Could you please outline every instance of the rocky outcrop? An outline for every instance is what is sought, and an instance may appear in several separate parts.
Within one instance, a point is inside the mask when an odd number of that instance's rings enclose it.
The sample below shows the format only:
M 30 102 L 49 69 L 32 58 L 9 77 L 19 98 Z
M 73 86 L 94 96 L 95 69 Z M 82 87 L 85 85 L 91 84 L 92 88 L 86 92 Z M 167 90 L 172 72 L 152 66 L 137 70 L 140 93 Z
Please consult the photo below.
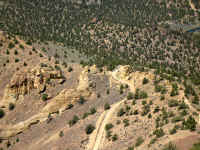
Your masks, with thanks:
M 88 69 L 86 66 L 86 70 L 85 68 L 80 75 L 79 80 L 79 84 L 77 88 L 73 89 L 65 89 L 60 92 L 57 96 L 51 99 L 49 103 L 37 114 L 33 116 L 30 116 L 30 118 L 17 124 L 13 125 L 0 125 L 0 139 L 7 139 L 10 137 L 14 136 L 19 133 L 22 132 L 28 128 L 33 124 L 35 124 L 47 120 L 49 115 L 55 113 L 61 113 L 67 109 L 70 103 L 71 104 L 76 104 L 78 100 L 82 97 L 87 100 L 88 100 L 91 95 L 92 97 L 92 91 L 89 86 L 88 74 L 90 71 L 88 72 L 89 67 Z M 15 94 L 24 94 L 30 92 L 31 88 L 36 88 L 44 84 L 45 84 L 46 79 L 59 79 L 63 76 L 58 72 L 47 71 L 41 70 L 32 70 L 33 72 L 29 74 L 29 73 L 25 75 L 23 74 L 19 75 L 21 74 L 16 75 L 9 85 L 7 89 L 13 90 Z M 94 72 L 93 68 L 91 71 Z
M 19 98 L 19 97 L 30 93 L 32 89 L 37 89 L 39 93 L 44 92 L 46 88 L 47 84 L 48 84 L 52 81 L 50 80 L 56 80 L 60 83 L 61 83 L 65 80 L 60 70 L 56 70 L 51 67 L 43 67 L 37 66 L 36 68 L 21 71 L 16 73 L 12 78 L 10 82 L 7 86 L 4 92 L 4 96 L 2 101 L 0 102 L 0 106 L 3 107 L 3 106 L 6 107 L 10 102 L 15 103 Z

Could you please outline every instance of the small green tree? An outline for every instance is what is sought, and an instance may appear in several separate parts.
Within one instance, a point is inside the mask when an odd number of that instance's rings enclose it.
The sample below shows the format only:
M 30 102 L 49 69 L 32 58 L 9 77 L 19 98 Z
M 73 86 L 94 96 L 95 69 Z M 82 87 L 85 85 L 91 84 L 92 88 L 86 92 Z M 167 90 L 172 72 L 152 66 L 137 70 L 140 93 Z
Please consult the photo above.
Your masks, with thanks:
M 104 110 L 106 110 L 110 109 L 110 106 L 107 102 L 104 106 Z
M 96 109 L 94 107 L 90 109 L 90 113 L 91 115 L 96 113 Z
M 87 125 L 87 127 L 85 129 L 86 134 L 91 134 L 95 128 L 92 124 L 91 124 Z
M 110 124 L 106 124 L 105 129 L 107 131 L 113 128 L 114 127 L 112 123 L 108 123 Z
M 187 129 L 192 130 L 190 131 L 195 131 L 196 129 L 197 121 L 196 123 L 195 119 L 191 116 L 190 115 L 186 121 L 184 119 L 183 123 L 182 123 L 184 128 Z
M 123 116 L 125 113 L 124 109 L 122 108 L 118 111 L 117 116 L 119 117 Z
M 86 100 L 85 100 L 83 96 L 80 96 L 79 100 L 78 101 L 79 104 L 84 104 Z
M 42 96 L 42 100 L 45 101 L 47 101 L 48 97 L 48 94 L 44 93 Z
M 141 137 L 138 137 L 136 140 L 135 146 L 137 147 L 141 145 L 144 141 L 145 140 Z
M 0 108 L 0 119 L 4 117 L 5 113 L 3 109 Z
M 129 100 L 134 98 L 134 94 L 131 92 L 129 92 L 127 98 Z
M 10 111 L 14 109 L 15 107 L 16 106 L 12 103 L 9 103 L 9 109 Z
M 146 78 L 143 79 L 143 84 L 146 84 L 150 81 Z
M 177 150 L 176 145 L 175 145 L 170 142 L 170 143 L 165 146 L 162 150 Z
M 79 117 L 75 115 L 74 115 L 73 119 L 69 121 L 69 125 L 70 127 L 77 123 L 79 121 Z

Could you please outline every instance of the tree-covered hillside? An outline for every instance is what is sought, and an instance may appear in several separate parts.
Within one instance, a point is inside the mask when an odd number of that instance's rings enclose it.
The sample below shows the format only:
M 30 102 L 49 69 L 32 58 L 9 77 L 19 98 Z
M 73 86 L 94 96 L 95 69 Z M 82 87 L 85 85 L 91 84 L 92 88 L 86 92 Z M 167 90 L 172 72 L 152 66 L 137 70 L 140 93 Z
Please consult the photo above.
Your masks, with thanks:
M 198 38 L 194 39 L 193 34 L 170 31 L 166 22 L 173 21 L 181 23 L 193 23 L 198 16 L 194 16 L 195 12 L 190 7 L 188 0 L 177 0 L 173 1 L 169 0 L 102 0 L 100 5 L 96 4 L 86 5 L 87 1 L 83 0 L 82 4 L 72 3 L 67 0 L 11 0 L 6 0 L 0 10 L 0 29 L 9 33 L 20 35 L 27 39 L 46 41 L 55 41 L 63 43 L 68 46 L 72 47 L 90 57 L 89 64 L 96 64 L 101 67 L 106 65 L 111 69 L 120 64 L 129 64 L 133 66 L 157 68 L 160 73 L 164 72 L 170 74 L 173 80 L 175 76 L 187 78 L 189 75 L 196 84 L 200 84 L 199 77 L 200 66 L 199 61 L 200 57 L 199 52 L 200 44 Z

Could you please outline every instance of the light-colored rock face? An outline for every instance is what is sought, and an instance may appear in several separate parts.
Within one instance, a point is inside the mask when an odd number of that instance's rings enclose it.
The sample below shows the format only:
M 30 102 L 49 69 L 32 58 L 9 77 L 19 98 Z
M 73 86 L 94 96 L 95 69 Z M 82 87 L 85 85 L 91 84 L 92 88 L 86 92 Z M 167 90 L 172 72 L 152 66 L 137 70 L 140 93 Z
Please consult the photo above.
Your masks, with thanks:
M 85 68 L 81 73 L 79 77 L 79 84 L 77 88 L 71 89 L 63 89 L 58 95 L 51 99 L 49 103 L 39 112 L 35 115 L 34 116 L 30 116 L 30 118 L 17 124 L 5 127 L 0 125 L 0 139 L 6 139 L 10 137 L 14 136 L 20 132 L 22 132 L 33 124 L 40 122 L 42 122 L 48 119 L 49 114 L 57 113 L 57 112 L 61 113 L 67 109 L 70 103 L 71 104 L 76 104 L 78 100 L 82 97 L 88 100 L 91 95 L 92 97 L 92 92 L 90 88 L 89 89 L 88 74 L 88 69 L 90 68 Z M 41 86 L 45 85 L 47 80 L 49 79 L 53 80 L 54 79 L 63 79 L 62 75 L 60 71 L 56 71 L 48 68 L 35 68 L 31 70 L 26 72 L 16 74 L 11 81 L 6 90 L 5 93 L 8 96 L 3 100 L 3 104 L 9 104 L 10 101 L 14 102 L 14 98 L 9 100 L 9 96 L 22 95 L 28 93 L 31 89 L 38 88 Z
M 32 89 L 37 89 L 39 93 L 45 91 L 45 89 L 49 81 L 50 82 L 52 80 L 58 80 L 59 83 L 62 83 L 61 80 L 63 81 L 64 79 L 60 70 L 56 70 L 50 67 L 41 67 L 37 66 L 37 67 L 23 71 L 17 72 L 12 78 L 10 82 L 7 86 L 4 93 L 4 97 L 0 104 L 1 108 L 3 106 L 7 106 L 10 102 L 15 103 L 15 102 L 19 97 L 21 95 L 25 95 L 30 93 Z

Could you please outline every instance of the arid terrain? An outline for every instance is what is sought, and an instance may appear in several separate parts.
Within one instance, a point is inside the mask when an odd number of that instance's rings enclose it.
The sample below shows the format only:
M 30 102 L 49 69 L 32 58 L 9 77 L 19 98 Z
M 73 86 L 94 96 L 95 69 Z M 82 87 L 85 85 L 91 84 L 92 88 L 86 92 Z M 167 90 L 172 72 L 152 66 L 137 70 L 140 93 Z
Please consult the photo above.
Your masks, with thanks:
M 0 150 L 126 150 L 200 150 L 200 64 L 200 34 L 198 24 L 200 20 L 200 0 L 178 0 L 174 1 L 166 0 L 162 1 L 158 0 L 125 1 L 117 0 L 78 1 L 72 0 L 55 1 L 39 0 L 6 1 L 2 0 L 0 4 Z M 184 30 L 186 26 L 189 30 Z M 194 24 L 195 28 L 191 28 Z

